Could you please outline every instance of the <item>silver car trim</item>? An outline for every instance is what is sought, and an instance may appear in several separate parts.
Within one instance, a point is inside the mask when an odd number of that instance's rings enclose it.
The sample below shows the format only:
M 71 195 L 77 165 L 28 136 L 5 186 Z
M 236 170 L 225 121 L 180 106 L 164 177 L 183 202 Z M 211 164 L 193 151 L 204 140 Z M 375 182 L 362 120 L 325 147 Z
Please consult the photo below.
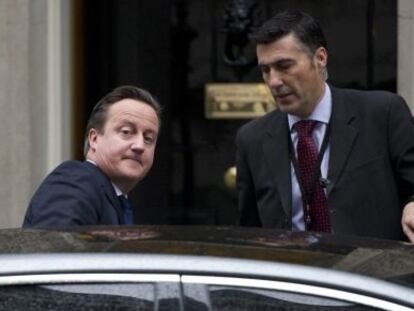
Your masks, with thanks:
M 207 256 L 184 255 L 124 253 L 69 253 L 45 254 L 28 254 L 0 255 L 0 276 L 5 276 L 39 274 L 46 274 L 105 273 L 139 273 L 209 275 L 253 278 L 274 279 L 318 286 L 327 286 L 331 288 L 350 291 L 389 300 L 407 305 L 414 306 L 414 289 L 379 279 L 343 271 L 302 265 L 267 261 Z
M 248 279 L 229 277 L 217 277 L 193 275 L 183 275 L 180 280 L 186 284 L 190 283 L 226 286 L 256 288 L 283 291 L 317 296 L 360 304 L 378 308 L 382 310 L 397 311 L 405 311 L 414 310 L 411 308 L 402 306 L 385 300 L 359 294 L 351 293 L 345 291 L 310 285 L 307 285 L 290 282 L 274 281 L 255 279 Z
M 35 284 L 46 284 L 83 283 L 95 283 L 93 282 L 112 283 L 117 282 L 121 283 L 144 282 L 173 282 L 177 283 L 180 282 L 180 276 L 177 274 L 156 274 L 134 273 L 62 273 L 58 274 L 42 274 L 24 275 L 4 276 L 0 276 L 0 285 L 12 285 Z

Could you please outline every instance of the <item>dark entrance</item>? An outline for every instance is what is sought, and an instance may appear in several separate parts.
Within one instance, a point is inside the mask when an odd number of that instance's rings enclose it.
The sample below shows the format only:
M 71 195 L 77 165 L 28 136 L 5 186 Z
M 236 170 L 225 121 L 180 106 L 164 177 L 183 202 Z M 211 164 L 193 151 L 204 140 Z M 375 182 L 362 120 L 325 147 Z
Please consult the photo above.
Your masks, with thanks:
M 81 33 L 79 69 L 81 101 L 84 105 L 83 115 L 85 120 L 96 101 L 111 89 L 122 84 L 134 84 L 148 89 L 157 96 L 165 108 L 161 135 L 152 173 L 130 194 L 135 206 L 138 223 L 203 224 L 235 224 L 237 211 L 235 191 L 225 186 L 223 179 L 225 171 L 234 164 L 235 156 L 234 138 L 237 130 L 248 119 L 228 119 L 224 120 L 206 119 L 204 111 L 204 89 L 207 82 L 261 82 L 260 74 L 254 65 L 254 49 L 248 40 L 248 33 L 274 12 L 286 9 L 300 9 L 317 17 L 325 30 L 329 49 L 329 82 L 336 86 L 366 89 L 384 89 L 396 91 L 396 15 L 397 5 L 395 1 L 383 0 L 351 0 L 343 1 L 321 0 L 208 0 L 100 0 L 76 2 Z

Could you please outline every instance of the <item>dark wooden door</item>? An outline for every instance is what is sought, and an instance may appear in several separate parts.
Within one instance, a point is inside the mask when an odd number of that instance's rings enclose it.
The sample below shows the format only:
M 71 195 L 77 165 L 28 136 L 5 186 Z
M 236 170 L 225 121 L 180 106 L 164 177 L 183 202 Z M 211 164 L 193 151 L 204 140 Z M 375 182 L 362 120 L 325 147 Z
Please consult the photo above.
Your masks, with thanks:
M 350 0 L 344 1 L 316 0 L 103 0 L 83 2 L 83 64 L 82 69 L 85 119 L 98 99 L 112 88 L 122 84 L 134 84 L 147 88 L 159 98 L 164 107 L 162 131 L 152 172 L 131 194 L 139 223 L 198 224 L 235 224 L 237 216 L 237 201 L 234 189 L 227 188 L 223 178 L 226 170 L 235 163 L 235 150 L 234 139 L 238 128 L 250 119 L 207 119 L 204 110 L 205 87 L 207 83 L 261 82 L 261 76 L 255 65 L 254 50 L 246 35 L 276 11 L 288 9 L 303 10 L 316 17 L 324 28 L 329 50 L 329 82 L 336 86 L 366 89 L 384 89 L 396 91 L 396 1 L 382 0 Z M 247 60 L 244 65 L 239 65 L 243 58 Z

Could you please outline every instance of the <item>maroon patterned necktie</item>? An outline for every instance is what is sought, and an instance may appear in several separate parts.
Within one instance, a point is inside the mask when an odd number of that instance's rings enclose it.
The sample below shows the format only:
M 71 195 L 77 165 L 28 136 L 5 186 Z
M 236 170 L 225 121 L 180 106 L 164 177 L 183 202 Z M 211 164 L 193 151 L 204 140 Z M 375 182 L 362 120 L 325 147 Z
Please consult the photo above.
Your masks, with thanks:
M 303 190 L 302 196 L 305 196 L 304 200 L 304 215 L 308 230 L 322 232 L 331 232 L 330 218 L 328 210 L 326 197 L 323 189 L 315 175 L 320 176 L 318 164 L 318 149 L 312 135 L 313 129 L 319 121 L 309 120 L 303 120 L 296 123 L 294 126 L 298 134 L 297 153 L 298 167 Z

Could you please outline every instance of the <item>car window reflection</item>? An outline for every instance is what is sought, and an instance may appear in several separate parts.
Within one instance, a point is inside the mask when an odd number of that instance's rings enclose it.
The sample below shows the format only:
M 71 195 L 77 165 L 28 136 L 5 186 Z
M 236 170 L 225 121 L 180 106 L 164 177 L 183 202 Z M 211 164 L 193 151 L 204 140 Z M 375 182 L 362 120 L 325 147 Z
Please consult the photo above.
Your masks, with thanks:
M 29 310 L 83 310 L 93 311 L 112 310 L 118 311 L 140 310 L 144 311 L 149 310 L 180 310 L 179 288 L 178 284 L 158 283 L 148 283 L 130 284 L 114 283 L 112 284 L 66 284 L 34 286 L 22 285 L 24 286 L 5 286 L 0 288 L 0 310 L 26 311 Z
M 335 310 L 360 311 L 381 310 L 370 306 L 359 305 L 335 299 L 331 299 L 310 295 L 291 293 L 279 291 L 237 287 L 196 284 L 184 284 L 185 305 L 187 308 L 191 306 L 191 310 L 215 310 L 219 311 L 223 310 L 236 310 L 241 311 L 254 310 L 258 311 L 279 310 L 291 310 L 295 311 L 314 310 Z

